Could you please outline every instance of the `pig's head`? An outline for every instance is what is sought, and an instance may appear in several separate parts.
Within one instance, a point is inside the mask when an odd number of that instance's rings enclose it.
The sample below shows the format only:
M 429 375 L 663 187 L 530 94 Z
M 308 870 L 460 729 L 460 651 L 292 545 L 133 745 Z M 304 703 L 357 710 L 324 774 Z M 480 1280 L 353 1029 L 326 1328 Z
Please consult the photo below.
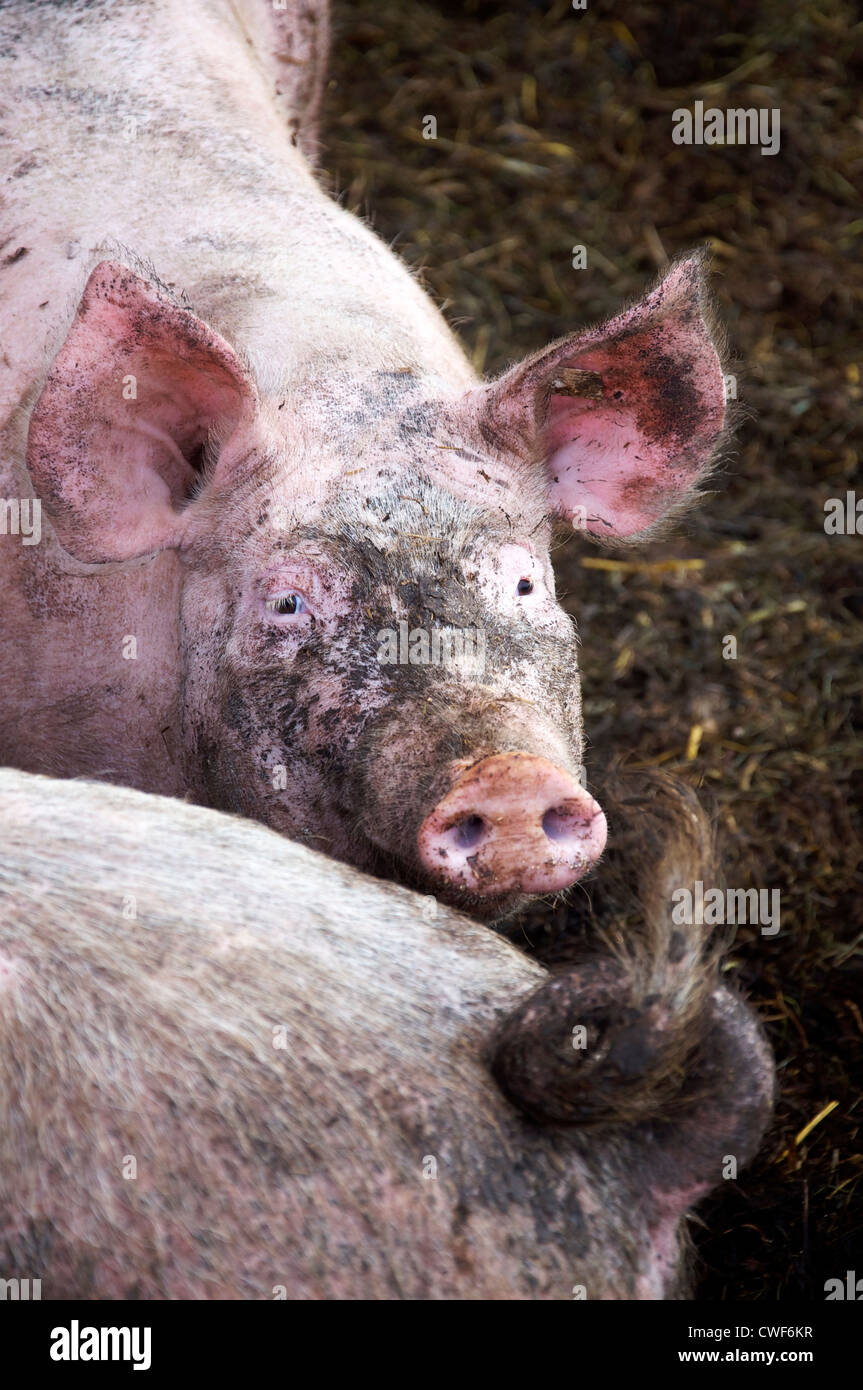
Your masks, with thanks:
M 419 364 L 387 362 L 360 373 L 321 358 L 304 379 L 265 394 L 238 353 L 194 314 L 124 267 L 104 262 L 93 271 L 68 338 L 54 362 L 31 419 L 27 463 L 63 547 L 86 563 L 123 562 L 171 549 L 183 573 L 180 686 L 189 787 L 202 801 L 248 814 L 362 868 L 402 879 L 483 915 L 499 915 L 527 895 L 566 889 L 598 859 L 605 841 L 604 814 L 580 782 L 583 742 L 575 629 L 556 598 L 549 549 L 556 525 L 583 530 L 605 541 L 639 538 L 684 504 L 710 461 L 722 431 L 724 396 L 720 365 L 705 322 L 700 259 L 679 262 L 645 299 L 608 324 L 557 343 L 490 383 L 436 377 Z

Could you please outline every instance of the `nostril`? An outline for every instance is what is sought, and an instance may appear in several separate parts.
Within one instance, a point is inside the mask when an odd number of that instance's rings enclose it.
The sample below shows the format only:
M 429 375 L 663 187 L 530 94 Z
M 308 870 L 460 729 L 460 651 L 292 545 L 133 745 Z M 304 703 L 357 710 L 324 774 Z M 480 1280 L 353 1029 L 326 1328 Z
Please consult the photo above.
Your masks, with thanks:
M 491 900 L 512 895 L 557 892 L 573 884 L 599 859 L 606 841 L 606 819 L 594 799 L 568 772 L 536 754 L 505 753 L 486 756 L 466 769 L 458 768 L 450 789 L 426 816 L 417 833 L 417 848 L 420 864 L 438 880 Z
M 542 818 L 542 827 L 546 835 L 550 840 L 559 842 L 583 835 L 589 824 L 583 813 L 563 806 L 547 810 Z
M 452 825 L 447 833 L 453 845 L 460 849 L 472 849 L 477 847 L 484 837 L 487 828 L 485 820 L 481 816 L 474 814 L 463 817 Z

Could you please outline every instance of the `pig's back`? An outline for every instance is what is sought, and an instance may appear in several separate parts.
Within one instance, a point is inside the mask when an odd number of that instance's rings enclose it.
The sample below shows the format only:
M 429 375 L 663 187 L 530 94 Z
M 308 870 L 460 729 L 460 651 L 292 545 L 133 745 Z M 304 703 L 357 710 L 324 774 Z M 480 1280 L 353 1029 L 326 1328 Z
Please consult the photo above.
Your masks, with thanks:
M 250 254 L 260 262 L 272 237 L 264 233 L 276 210 L 281 224 L 286 203 L 300 195 L 315 196 L 313 181 L 268 101 L 263 75 L 224 18 L 220 6 L 150 4 L 94 7 L 21 5 L 0 12 L 0 86 L 5 136 L 0 153 L 6 196 L 0 276 L 3 344 L 17 385 L 26 385 L 48 365 L 44 358 L 59 345 L 93 259 L 124 246 L 183 288 L 215 274 L 224 280 L 226 255 L 237 274 Z M 12 386 L 7 376 L 5 404 Z
M 269 1297 L 280 1284 L 290 1297 L 569 1296 L 574 1267 L 588 1268 L 594 1288 L 614 1286 L 615 1274 L 604 1267 L 602 1241 L 588 1239 L 581 1166 L 569 1146 L 524 1123 L 500 1097 L 485 1067 L 484 1051 L 496 1021 L 544 975 L 491 932 L 444 908 L 426 921 L 422 897 L 363 877 L 249 822 L 118 788 L 2 772 L 0 790 L 4 833 L 0 910 L 5 1009 L 0 1006 L 0 1097 L 6 1236 L 22 1263 L 37 1256 L 44 1297 Z
M 313 362 L 417 360 L 467 385 L 472 372 L 439 314 L 401 263 L 369 229 L 326 196 L 292 137 L 289 102 L 240 21 L 268 10 L 265 0 L 245 0 L 245 5 L 156 3 L 83 7 L 20 4 L 0 11 L 0 84 L 3 130 L 0 167 L 7 199 L 0 238 L 0 336 L 6 357 L 0 365 L 0 422 L 23 404 L 64 338 L 89 271 L 100 258 L 118 256 L 188 294 L 195 311 L 244 352 L 263 378 L 298 380 L 317 370 Z

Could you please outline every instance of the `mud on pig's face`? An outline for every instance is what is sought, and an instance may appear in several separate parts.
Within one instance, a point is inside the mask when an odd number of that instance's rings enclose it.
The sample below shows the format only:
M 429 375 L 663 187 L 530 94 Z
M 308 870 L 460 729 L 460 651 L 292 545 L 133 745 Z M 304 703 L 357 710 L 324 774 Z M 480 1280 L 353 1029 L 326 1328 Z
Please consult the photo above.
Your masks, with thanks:
M 423 471 L 427 451 L 437 446 L 432 432 L 414 444 L 418 457 L 350 454 L 368 461 L 352 487 L 339 476 L 323 500 L 284 507 L 263 482 L 254 532 L 239 548 L 211 543 L 185 583 L 183 609 L 187 649 L 199 654 L 186 684 L 193 764 L 205 771 L 207 800 L 240 808 L 325 852 L 461 901 L 494 900 L 495 909 L 522 891 L 550 891 L 581 873 L 600 849 L 582 836 L 564 864 L 566 801 L 593 820 L 601 814 L 576 782 L 583 749 L 574 625 L 556 601 L 548 548 L 548 523 L 541 497 L 518 491 L 503 477 L 496 497 L 460 497 Z M 434 826 L 425 822 L 471 769 L 480 769 Z M 528 832 L 530 799 L 542 858 L 540 865 L 512 863 L 521 846 L 528 861 L 537 857 Z M 543 815 L 560 810 L 555 843 L 541 829 Z M 442 413 L 405 406 L 442 432 Z M 525 881 L 543 872 L 547 875 L 534 890 Z

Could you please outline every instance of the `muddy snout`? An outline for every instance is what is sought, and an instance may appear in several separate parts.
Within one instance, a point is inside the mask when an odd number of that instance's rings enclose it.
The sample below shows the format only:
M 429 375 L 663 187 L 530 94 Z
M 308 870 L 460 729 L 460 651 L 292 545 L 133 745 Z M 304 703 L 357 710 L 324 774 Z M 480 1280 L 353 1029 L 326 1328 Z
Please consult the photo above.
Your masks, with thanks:
M 596 800 L 567 773 L 546 758 L 526 753 L 506 753 L 487 756 L 462 773 L 421 824 L 418 834 L 418 853 L 424 868 L 443 884 L 474 894 L 492 897 L 517 893 L 539 894 L 562 890 L 578 880 L 600 857 L 606 842 L 606 819 Z

